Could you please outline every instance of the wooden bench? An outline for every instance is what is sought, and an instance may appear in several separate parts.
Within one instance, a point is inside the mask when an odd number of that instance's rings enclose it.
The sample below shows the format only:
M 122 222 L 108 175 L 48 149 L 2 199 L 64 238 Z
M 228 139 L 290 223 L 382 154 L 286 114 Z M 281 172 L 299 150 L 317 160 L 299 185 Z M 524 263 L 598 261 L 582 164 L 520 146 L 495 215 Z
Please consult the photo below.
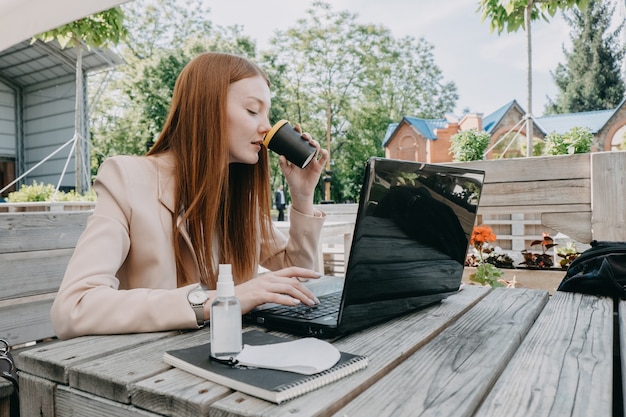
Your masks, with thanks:
M 588 243 L 592 240 L 609 240 L 622 241 L 626 239 L 626 152 L 599 152 L 594 153 L 554 156 L 477 161 L 450 164 L 485 170 L 486 175 L 484 187 L 479 206 L 479 215 L 509 213 L 538 214 L 543 225 L 562 233 L 579 242 Z
M 56 212 L 8 212 L 0 213 L 0 265 L 2 265 L 2 275 L 0 279 L 0 338 L 7 340 L 12 348 L 23 347 L 30 342 L 38 342 L 54 338 L 54 334 L 49 315 L 52 302 L 62 280 L 67 263 L 84 228 L 91 211 L 64 211 Z M 9 398 L 14 388 L 3 377 L 0 381 L 0 417 L 9 416 Z

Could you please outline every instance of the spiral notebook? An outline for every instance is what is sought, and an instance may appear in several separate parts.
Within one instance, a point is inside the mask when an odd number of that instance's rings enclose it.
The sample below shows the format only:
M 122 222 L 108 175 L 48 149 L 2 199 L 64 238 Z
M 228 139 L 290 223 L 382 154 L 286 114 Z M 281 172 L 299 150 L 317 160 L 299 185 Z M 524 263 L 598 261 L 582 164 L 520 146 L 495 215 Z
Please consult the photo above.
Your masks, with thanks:
M 244 393 L 275 403 L 281 403 L 322 387 L 367 367 L 369 359 L 365 356 L 342 352 L 339 361 L 331 368 L 321 372 L 310 375 L 272 369 L 250 368 L 242 368 L 209 359 L 210 343 L 192 347 L 174 350 L 165 352 L 163 359 L 166 363 L 195 375 Z M 289 341 L 289 339 L 255 330 L 243 333 L 243 343 L 251 345 L 262 345 Z

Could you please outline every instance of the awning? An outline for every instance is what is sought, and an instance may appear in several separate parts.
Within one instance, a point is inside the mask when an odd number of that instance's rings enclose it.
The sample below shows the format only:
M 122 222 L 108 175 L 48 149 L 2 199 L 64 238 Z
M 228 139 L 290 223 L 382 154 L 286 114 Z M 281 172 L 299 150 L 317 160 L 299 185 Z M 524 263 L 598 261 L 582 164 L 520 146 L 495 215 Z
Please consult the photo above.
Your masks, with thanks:
M 38 34 L 58 27 L 68 23 L 116 6 L 126 2 L 130 0 L 1 0 L 0 5 L 0 52 L 21 42 L 25 41 Z

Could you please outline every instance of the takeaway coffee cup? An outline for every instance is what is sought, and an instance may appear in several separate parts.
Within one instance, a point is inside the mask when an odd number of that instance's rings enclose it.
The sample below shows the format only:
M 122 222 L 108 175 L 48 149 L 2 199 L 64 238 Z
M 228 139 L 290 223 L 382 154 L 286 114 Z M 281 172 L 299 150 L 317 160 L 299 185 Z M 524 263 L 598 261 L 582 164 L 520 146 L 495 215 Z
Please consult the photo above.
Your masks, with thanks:
M 293 126 L 286 120 L 279 120 L 266 135 L 264 140 L 264 144 L 267 148 L 280 155 L 284 155 L 287 160 L 301 168 L 305 168 L 315 156 L 316 152 L 316 148 L 309 143 L 306 139 L 302 138 L 301 134 L 293 128 Z

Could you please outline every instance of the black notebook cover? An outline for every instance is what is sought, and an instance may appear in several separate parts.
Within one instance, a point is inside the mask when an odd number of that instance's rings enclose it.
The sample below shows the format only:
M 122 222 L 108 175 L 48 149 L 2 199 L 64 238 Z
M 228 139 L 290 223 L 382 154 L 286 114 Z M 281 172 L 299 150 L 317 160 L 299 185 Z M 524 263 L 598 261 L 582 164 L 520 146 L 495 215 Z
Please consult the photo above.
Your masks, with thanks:
M 163 358 L 166 363 L 195 375 L 245 393 L 276 403 L 280 403 L 304 394 L 321 387 L 366 367 L 368 363 L 367 357 L 343 352 L 337 364 L 325 371 L 311 375 L 305 375 L 291 372 L 268 369 L 254 368 L 240 368 L 214 361 L 209 359 L 210 343 L 187 348 L 167 351 Z M 243 333 L 243 343 L 250 345 L 262 345 L 283 342 L 291 340 L 255 330 Z

